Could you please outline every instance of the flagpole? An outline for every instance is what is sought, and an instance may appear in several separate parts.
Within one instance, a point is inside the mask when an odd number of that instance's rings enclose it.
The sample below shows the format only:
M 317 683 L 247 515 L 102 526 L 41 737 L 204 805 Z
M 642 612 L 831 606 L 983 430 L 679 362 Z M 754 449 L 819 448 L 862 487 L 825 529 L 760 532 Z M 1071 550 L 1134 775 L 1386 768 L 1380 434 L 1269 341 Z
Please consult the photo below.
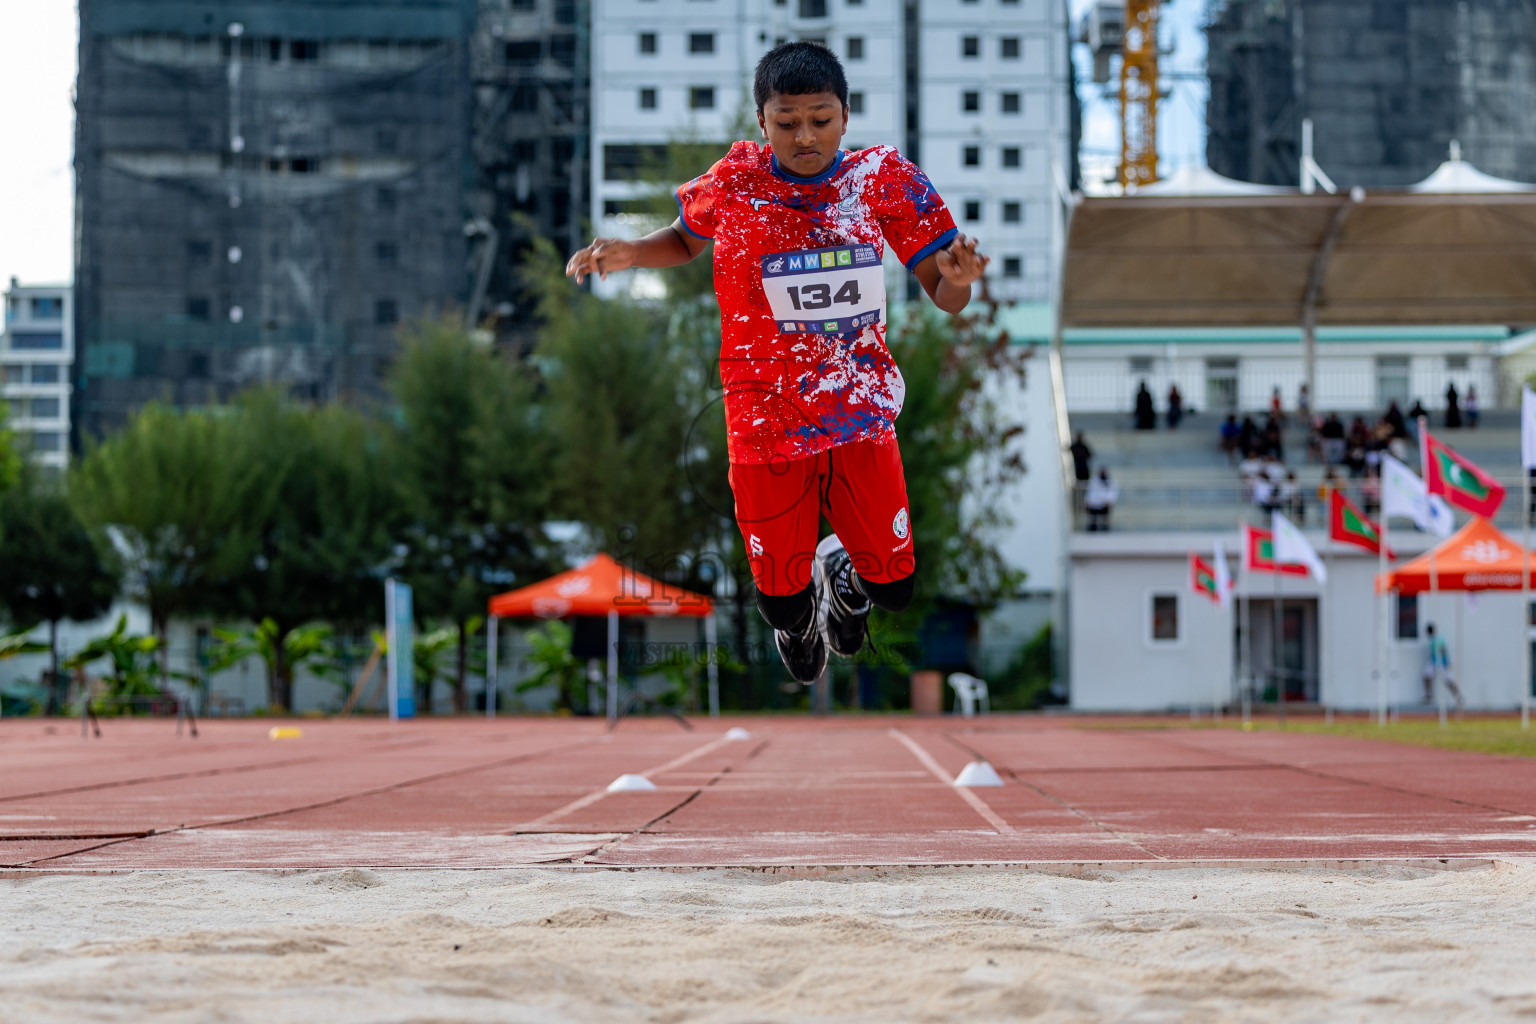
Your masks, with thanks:
M 1319 632 L 1319 662 L 1318 699 L 1324 706 L 1326 724 L 1332 724 L 1332 704 L 1325 696 L 1323 683 L 1324 679 L 1331 676 L 1331 665 L 1332 647 L 1326 614 L 1330 604 L 1331 582 L 1334 576 L 1332 563 L 1335 544 L 1330 521 L 1325 556 L 1326 575 L 1320 600 L 1318 628 Z
M 1531 657 L 1530 626 L 1531 563 L 1530 556 L 1530 506 L 1531 502 L 1530 469 L 1523 464 L 1528 460 L 1522 457 L 1522 564 L 1522 599 L 1520 612 L 1523 672 L 1521 682 L 1521 730 L 1528 730 L 1530 725 Z M 1522 409 L 1522 422 L 1525 415 Z
M 1271 652 L 1271 661 L 1276 687 L 1278 725 L 1282 727 L 1285 723 L 1284 703 L 1285 699 L 1285 685 L 1282 675 L 1280 655 L 1281 603 L 1279 560 L 1277 556 L 1273 560 L 1274 569 L 1273 576 L 1274 581 L 1273 592 Z
M 1252 618 L 1251 611 L 1252 595 L 1250 591 L 1243 600 L 1243 610 L 1244 678 L 1240 681 L 1241 689 L 1241 705 L 1242 721 L 1245 727 L 1251 725 L 1251 701 L 1253 685 L 1253 671 Z
M 1388 634 L 1390 627 L 1391 597 L 1392 591 L 1385 586 L 1387 571 L 1387 555 L 1389 540 L 1389 517 L 1383 501 L 1381 510 L 1380 541 L 1378 556 L 1378 578 L 1383 586 L 1380 603 L 1381 619 L 1378 634 L 1378 662 L 1377 679 L 1378 701 L 1378 725 L 1381 729 L 1386 727 L 1388 702 L 1387 682 Z

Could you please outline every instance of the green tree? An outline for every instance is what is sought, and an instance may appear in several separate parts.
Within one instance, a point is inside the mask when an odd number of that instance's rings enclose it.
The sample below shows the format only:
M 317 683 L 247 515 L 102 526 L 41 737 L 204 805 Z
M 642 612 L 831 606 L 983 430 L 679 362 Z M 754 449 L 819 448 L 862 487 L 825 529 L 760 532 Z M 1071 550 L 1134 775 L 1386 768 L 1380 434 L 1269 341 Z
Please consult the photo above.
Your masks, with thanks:
M 556 690 L 556 707 L 580 714 L 589 714 L 590 698 L 585 665 L 572 654 L 573 632 L 569 626 L 558 620 L 550 620 L 541 628 L 530 631 L 526 636 L 530 646 L 528 660 L 534 668 L 533 674 L 517 686 L 515 692 L 522 693 L 546 686 L 554 686 Z
M 262 480 L 270 497 L 252 518 L 242 561 L 229 567 L 214 603 L 217 612 L 259 623 L 250 636 L 257 643 L 267 670 L 269 704 L 274 711 L 292 708 L 294 674 L 306 662 L 313 671 L 334 661 L 315 646 L 317 630 L 325 630 L 322 647 L 329 643 L 331 626 L 312 625 L 321 621 L 366 627 L 382 615 L 382 582 L 395 561 L 395 537 L 403 522 L 393 478 L 392 454 L 378 422 L 341 405 L 312 406 L 296 403 L 270 391 L 247 395 L 226 413 L 247 475 Z
M 717 370 L 713 366 L 718 324 L 710 334 L 701 324 L 715 323 L 714 316 L 701 316 L 697 305 L 684 308 L 642 304 L 623 299 L 602 300 L 572 288 L 563 278 L 551 247 L 542 244 L 528 272 L 543 275 L 540 338 L 536 354 L 545 379 L 548 422 L 559 452 L 556 505 L 565 516 L 586 525 L 596 545 L 655 574 L 693 585 L 691 554 L 714 548 L 728 523 L 729 507 Z
M 57 627 L 60 620 L 88 621 L 108 612 L 120 584 L 117 573 L 77 517 L 57 482 L 46 479 L 36 467 L 26 464 L 19 473 L 16 486 L 0 494 L 0 602 L 15 623 L 49 623 L 50 672 L 55 678 L 58 674 Z
M 1024 429 L 1007 408 L 1008 393 L 1023 385 L 1027 352 L 994 327 L 992 310 L 984 306 L 979 314 L 949 318 L 928 307 L 915 307 L 888 332 L 888 344 L 907 384 L 904 404 L 896 426 L 902 453 L 920 585 L 912 607 L 890 625 L 912 633 L 940 595 L 959 598 L 986 609 L 1012 593 L 1022 581 L 1022 574 L 1008 565 L 996 543 L 1011 519 L 1003 503 L 1006 491 L 1026 470 L 1016 444 Z
M 209 652 L 207 670 L 210 676 L 240 663 L 253 656 L 259 657 L 265 666 L 270 687 L 274 681 L 285 675 L 290 697 L 293 675 L 306 668 L 328 675 L 335 661 L 334 632 L 327 623 L 313 623 L 284 630 L 270 617 L 258 623 L 256 627 L 242 630 L 216 629 Z M 287 707 L 275 701 L 271 701 L 274 706 Z
M 406 574 L 415 590 L 419 616 L 453 622 L 455 631 L 454 709 L 466 710 L 472 621 L 484 615 L 489 597 L 513 583 L 531 582 L 552 570 L 553 554 L 542 528 L 550 516 L 551 469 L 548 442 L 535 399 L 535 380 L 526 365 L 476 342 L 457 319 L 447 317 L 419 322 L 406 331 L 388 383 L 398 406 L 399 422 L 394 436 L 402 505 L 408 518 L 402 535 L 407 549 Z
M 214 608 L 221 585 L 251 561 L 258 530 L 278 496 L 268 477 L 251 469 L 262 464 L 259 439 L 239 430 L 235 418 L 222 411 L 181 412 L 153 403 L 137 413 L 124 429 L 88 449 L 71 472 L 68 495 L 82 523 L 114 551 L 122 567 L 127 594 L 147 606 L 160 653 L 162 679 L 168 678 L 166 631 L 170 617 Z
M 23 461 L 16 435 L 8 429 L 7 425 L 9 416 L 8 405 L 0 399 L 0 492 L 5 491 L 16 483 L 22 469 Z
M 65 661 L 64 666 L 70 669 L 81 669 L 103 659 L 109 666 L 109 692 L 97 704 L 96 710 L 123 712 L 134 710 L 132 699 L 158 695 L 161 691 L 154 681 L 157 670 L 154 654 L 163 647 L 159 637 L 129 634 L 127 630 L 127 617 L 124 613 L 118 619 L 112 632 L 92 640 Z M 88 699 L 88 693 L 82 693 L 82 699 Z

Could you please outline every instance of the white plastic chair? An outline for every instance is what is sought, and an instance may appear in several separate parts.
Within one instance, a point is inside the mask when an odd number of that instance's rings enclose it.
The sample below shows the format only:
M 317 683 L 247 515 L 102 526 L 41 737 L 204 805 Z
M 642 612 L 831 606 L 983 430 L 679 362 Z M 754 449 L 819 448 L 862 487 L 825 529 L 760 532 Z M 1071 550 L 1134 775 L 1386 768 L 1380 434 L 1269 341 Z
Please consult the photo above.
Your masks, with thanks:
M 955 691 L 956 705 L 962 716 L 969 717 L 976 715 L 979 711 L 985 714 L 990 713 L 988 684 L 983 680 L 965 673 L 956 672 L 948 675 L 948 683 Z

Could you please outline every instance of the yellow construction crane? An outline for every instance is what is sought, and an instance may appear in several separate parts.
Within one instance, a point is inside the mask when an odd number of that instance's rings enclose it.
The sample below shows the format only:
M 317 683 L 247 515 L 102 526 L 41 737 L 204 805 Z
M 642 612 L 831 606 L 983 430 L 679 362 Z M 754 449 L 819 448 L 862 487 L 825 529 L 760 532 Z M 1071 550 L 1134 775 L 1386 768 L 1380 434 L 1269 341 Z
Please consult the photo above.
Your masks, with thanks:
M 1087 44 L 1093 57 L 1093 82 L 1106 86 L 1111 81 L 1113 56 L 1121 57 L 1118 88 L 1122 142 L 1118 181 L 1124 187 L 1147 185 L 1158 179 L 1157 150 L 1157 120 L 1159 93 L 1158 17 L 1162 0 L 1097 0 L 1085 16 L 1079 30 L 1078 41 Z
M 1122 140 L 1119 179 L 1121 185 L 1129 188 L 1149 184 L 1158 180 L 1157 125 L 1159 92 L 1158 51 L 1158 17 L 1161 0 L 1125 0 L 1125 15 L 1119 88 Z

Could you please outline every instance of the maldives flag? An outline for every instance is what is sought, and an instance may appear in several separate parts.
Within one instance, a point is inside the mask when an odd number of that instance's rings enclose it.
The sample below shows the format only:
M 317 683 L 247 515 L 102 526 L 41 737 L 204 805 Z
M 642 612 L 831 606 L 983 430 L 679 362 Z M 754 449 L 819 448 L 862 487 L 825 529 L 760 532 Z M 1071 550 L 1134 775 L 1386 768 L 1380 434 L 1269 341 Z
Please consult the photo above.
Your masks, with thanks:
M 1505 496 L 1507 489 L 1477 466 L 1431 436 L 1426 425 L 1421 430 L 1421 442 L 1424 447 L 1424 478 L 1429 495 L 1442 495 L 1448 503 L 1475 515 L 1491 519 L 1495 515 Z
M 1215 567 L 1195 554 L 1191 553 L 1190 558 L 1191 584 L 1194 591 L 1207 597 L 1214 603 L 1220 603 L 1220 595 Z
M 1371 520 L 1351 501 L 1337 489 L 1332 489 L 1330 500 L 1330 538 L 1335 541 L 1351 544 L 1375 553 L 1380 553 L 1380 533 L 1378 525 Z M 1396 556 L 1388 549 L 1388 558 Z
M 1273 536 L 1271 531 L 1260 529 L 1244 524 L 1243 566 L 1246 571 L 1278 573 L 1305 577 L 1310 575 L 1310 570 L 1306 565 L 1298 563 L 1276 563 L 1273 554 Z

